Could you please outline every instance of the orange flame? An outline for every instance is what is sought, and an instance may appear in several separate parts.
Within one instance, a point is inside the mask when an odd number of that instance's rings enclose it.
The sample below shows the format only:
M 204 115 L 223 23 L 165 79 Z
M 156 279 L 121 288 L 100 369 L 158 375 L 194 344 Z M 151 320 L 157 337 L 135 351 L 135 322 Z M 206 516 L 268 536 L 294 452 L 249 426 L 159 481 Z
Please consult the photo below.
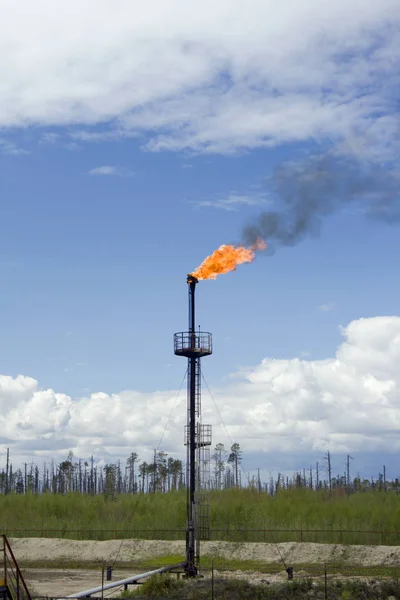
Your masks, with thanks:
M 255 244 L 249 247 L 228 245 L 222 245 L 203 261 L 201 265 L 191 274 L 199 280 L 210 279 L 216 279 L 217 275 L 224 274 L 228 272 L 235 271 L 239 264 L 248 263 L 254 260 L 256 251 L 267 249 L 267 245 L 262 239 L 258 239 Z

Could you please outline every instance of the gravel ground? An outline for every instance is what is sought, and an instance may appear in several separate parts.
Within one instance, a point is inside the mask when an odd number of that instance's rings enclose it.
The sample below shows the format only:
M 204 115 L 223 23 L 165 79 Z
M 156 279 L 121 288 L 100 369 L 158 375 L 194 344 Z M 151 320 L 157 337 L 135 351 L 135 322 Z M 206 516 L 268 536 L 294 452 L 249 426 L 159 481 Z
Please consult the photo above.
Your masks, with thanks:
M 128 566 L 130 562 L 169 555 L 184 555 L 185 543 L 180 541 L 123 540 L 99 541 L 81 541 L 41 538 L 15 538 L 10 540 L 16 559 L 28 566 L 23 570 L 28 586 L 32 589 L 33 595 L 56 597 L 63 597 L 83 590 L 101 585 L 101 565 L 105 563 L 113 564 L 116 558 L 118 568 L 112 573 L 114 581 L 139 573 Z M 382 566 L 400 566 L 400 547 L 380 546 L 351 546 L 305 543 L 282 543 L 278 545 L 265 543 L 202 542 L 202 555 L 222 559 L 248 560 L 269 563 L 281 563 L 281 556 L 287 564 L 294 565 L 298 564 L 317 565 L 323 563 L 365 567 Z M 234 577 L 240 579 L 247 579 L 256 583 L 262 582 L 287 581 L 287 575 L 283 567 L 278 573 L 270 574 L 249 571 L 215 572 L 216 577 Z M 61 562 L 79 562 L 82 568 L 70 569 L 59 569 Z M 29 568 L 29 561 L 41 561 L 47 568 Z M 122 588 L 106 592 L 105 597 L 121 594 Z M 97 569 L 85 569 L 85 563 L 96 563 L 100 564 Z M 306 577 L 311 574 L 294 569 L 296 577 Z M 337 573 L 334 578 L 346 576 Z

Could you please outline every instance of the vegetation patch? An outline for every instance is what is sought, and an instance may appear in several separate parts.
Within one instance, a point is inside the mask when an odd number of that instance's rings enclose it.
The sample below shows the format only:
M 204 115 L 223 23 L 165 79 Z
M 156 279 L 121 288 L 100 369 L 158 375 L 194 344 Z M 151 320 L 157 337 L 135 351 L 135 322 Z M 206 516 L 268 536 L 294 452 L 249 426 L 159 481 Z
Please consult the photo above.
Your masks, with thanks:
M 174 597 L 181 597 L 181 593 L 186 586 L 186 581 L 178 580 L 177 578 L 167 574 L 163 574 L 159 575 L 155 575 L 145 580 L 141 587 L 140 594 L 151 598 Z
M 248 489 L 236 489 L 214 490 L 211 494 L 211 539 L 235 542 L 286 542 L 290 541 L 326 543 L 372 545 L 400 545 L 400 495 L 392 492 L 366 490 L 353 493 L 348 497 L 340 490 L 312 490 L 295 488 L 280 490 L 273 495 Z M 42 494 L 16 494 L 0 495 L 0 530 L 10 537 L 51 537 L 82 540 L 138 539 L 179 540 L 184 539 L 186 515 L 186 490 L 179 490 L 165 493 L 147 494 L 139 493 L 121 494 L 112 499 L 106 495 L 94 495 L 72 492 L 65 495 L 48 493 Z
M 370 583 L 357 581 L 338 582 L 330 582 L 325 586 L 324 582 L 315 582 L 310 579 L 289 582 L 282 584 L 271 584 L 263 583 L 255 585 L 247 581 L 228 579 L 215 579 L 213 583 L 210 579 L 182 581 L 174 579 L 170 576 L 159 575 L 151 578 L 144 584 L 138 592 L 124 592 L 121 597 L 125 599 L 130 597 L 136 600 L 151 598 L 162 598 L 186 600 L 247 600 L 307 600 L 311 599 L 346 600 L 393 600 L 400 599 L 400 585 L 398 581 L 383 581 Z

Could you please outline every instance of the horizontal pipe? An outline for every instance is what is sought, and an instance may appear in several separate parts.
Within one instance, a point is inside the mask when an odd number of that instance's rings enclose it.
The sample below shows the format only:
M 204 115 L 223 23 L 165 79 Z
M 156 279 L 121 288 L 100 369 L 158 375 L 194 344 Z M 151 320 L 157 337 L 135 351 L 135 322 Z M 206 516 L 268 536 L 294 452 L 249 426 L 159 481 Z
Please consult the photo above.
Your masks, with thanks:
M 186 562 L 182 562 L 171 566 L 161 568 L 144 573 L 100 586 L 86 590 L 67 596 L 65 598 L 81 598 L 88 597 L 96 593 L 114 588 L 119 586 L 136 582 L 141 579 L 144 579 L 156 574 L 164 573 L 170 571 L 175 568 L 181 567 L 183 568 L 186 564 Z

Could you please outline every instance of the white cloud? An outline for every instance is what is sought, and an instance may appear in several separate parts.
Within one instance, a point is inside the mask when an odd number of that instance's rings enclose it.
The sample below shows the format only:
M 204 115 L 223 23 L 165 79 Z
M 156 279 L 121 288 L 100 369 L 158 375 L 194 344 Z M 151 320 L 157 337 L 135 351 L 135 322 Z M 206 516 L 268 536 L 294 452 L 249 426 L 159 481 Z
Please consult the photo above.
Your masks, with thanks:
M 329 303 L 322 304 L 318 306 L 318 309 L 323 312 L 328 312 L 332 311 L 335 307 L 335 303 L 331 302 Z
M 115 175 L 117 171 L 117 168 L 112 166 L 105 165 L 105 166 L 98 167 L 94 168 L 89 171 L 89 174 L 94 175 Z
M 194 203 L 197 208 L 211 208 L 229 211 L 236 211 L 243 206 L 256 206 L 264 204 L 267 202 L 266 198 L 261 195 L 244 195 L 232 193 L 227 196 L 218 198 L 211 200 L 202 200 Z
M 378 317 L 353 321 L 342 332 L 345 339 L 338 349 L 335 357 L 324 360 L 283 360 L 265 359 L 256 367 L 240 371 L 234 382 L 212 392 L 231 438 L 240 443 L 246 453 L 261 451 L 274 452 L 276 462 L 279 453 L 316 451 L 349 452 L 375 451 L 398 452 L 400 448 L 398 432 L 400 427 L 400 317 Z M 162 449 L 184 456 L 182 443 L 185 414 L 183 390 L 178 403 L 176 393 L 171 391 L 148 393 L 125 391 L 115 394 L 95 393 L 75 399 L 50 389 L 42 390 L 36 380 L 22 376 L 15 378 L 0 375 L 0 429 L 14 456 L 28 456 L 31 451 L 43 456 L 64 456 L 71 447 L 83 458 L 93 453 L 99 458 L 122 458 L 134 449 L 143 458 L 148 458 L 161 439 L 167 418 L 176 406 L 163 438 Z M 203 401 L 204 422 L 214 424 L 214 442 L 229 443 L 212 402 L 205 393 Z
M 133 172 L 127 169 L 121 167 L 117 167 L 108 165 L 97 167 L 90 170 L 89 173 L 90 175 L 101 176 L 113 176 L 128 177 L 133 175 Z
M 48 131 L 50 132 L 44 132 L 41 137 L 40 142 L 42 144 L 55 144 L 60 138 L 61 137 L 59 133 Z
M 45 131 L 41 136 L 39 141 L 39 145 L 43 146 L 47 146 L 56 144 L 68 150 L 77 150 L 79 147 L 77 143 L 68 139 L 66 141 L 64 136 L 60 133 L 49 131 Z
M 29 153 L 30 152 L 25 149 L 18 147 L 15 143 L 3 138 L 0 138 L 0 153 L 2 154 L 14 156 L 26 155 L 29 154 Z
M 232 150 L 306 139 L 343 141 L 356 152 L 393 156 L 399 133 L 397 99 L 400 5 L 398 0 L 338 0 L 334 2 L 307 0 L 277 3 L 272 0 L 225 0 L 196 3 L 185 0 L 155 0 L 145 3 L 134 0 L 119 0 L 116 5 L 108 0 L 94 0 L 61 2 L 4 0 L 1 4 L 0 35 L 2 50 L 0 54 L 0 127 L 110 124 L 105 132 L 83 130 L 76 135 L 84 137 L 147 134 L 146 147 L 152 150 L 189 148 L 196 151 L 228 152 Z

